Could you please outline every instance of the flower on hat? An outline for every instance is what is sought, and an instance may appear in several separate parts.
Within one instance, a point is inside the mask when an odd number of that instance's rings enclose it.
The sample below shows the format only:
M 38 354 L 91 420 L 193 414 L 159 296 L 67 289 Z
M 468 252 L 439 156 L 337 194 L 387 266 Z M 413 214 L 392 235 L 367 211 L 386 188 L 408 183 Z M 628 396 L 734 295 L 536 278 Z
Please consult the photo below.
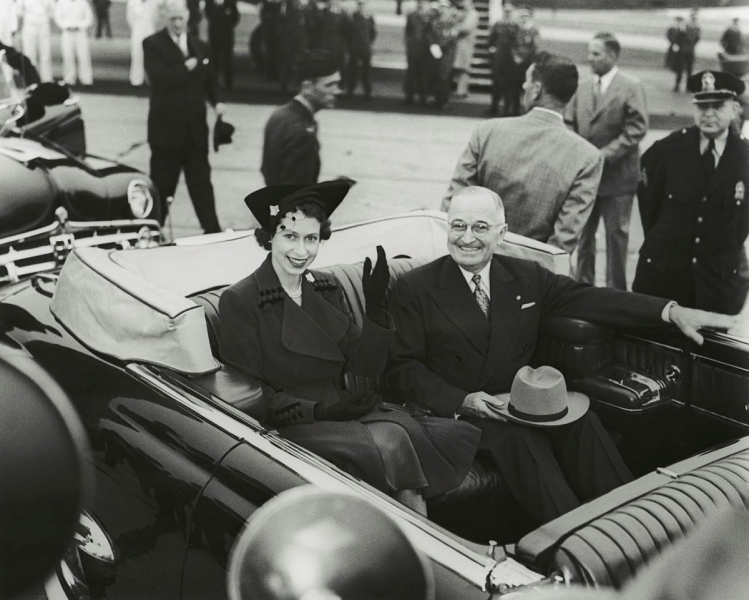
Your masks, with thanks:
M 271 216 L 275 216 L 278 215 L 279 211 L 279 206 L 277 205 L 270 205 L 269 210 L 269 212 Z

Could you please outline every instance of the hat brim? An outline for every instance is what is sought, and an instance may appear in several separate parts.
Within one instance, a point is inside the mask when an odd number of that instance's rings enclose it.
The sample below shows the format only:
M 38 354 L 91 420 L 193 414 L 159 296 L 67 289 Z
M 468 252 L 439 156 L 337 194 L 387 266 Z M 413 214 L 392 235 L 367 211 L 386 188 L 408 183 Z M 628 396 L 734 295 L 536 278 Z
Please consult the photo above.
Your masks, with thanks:
M 213 144 L 214 152 L 218 152 L 219 146 L 232 143 L 232 139 L 235 129 L 235 127 L 229 123 L 222 120 L 220 116 L 217 120 L 213 130 Z
M 694 94 L 692 101 L 693 104 L 711 103 L 718 102 L 724 102 L 737 99 L 737 97 L 735 93 L 731 91 L 717 91 L 713 92 L 702 92 Z
M 527 420 L 519 417 L 509 411 L 510 402 L 510 393 L 505 393 L 497 395 L 497 399 L 501 400 L 505 403 L 501 408 L 494 405 L 490 405 L 494 411 L 508 421 L 529 426 L 545 428 L 566 425 L 574 422 L 582 417 L 589 409 L 590 401 L 588 396 L 579 392 L 567 391 L 568 408 L 567 413 L 562 417 L 556 420 L 543 422 Z
M 287 213 L 294 210 L 296 206 L 306 201 L 313 201 L 321 207 L 328 219 L 346 196 L 352 185 L 351 180 L 340 179 L 310 185 L 290 184 L 282 184 L 264 187 L 249 194 L 244 201 L 263 229 L 270 231 L 274 229 L 274 224 Z M 276 215 L 271 215 L 270 210 L 271 205 L 279 209 Z

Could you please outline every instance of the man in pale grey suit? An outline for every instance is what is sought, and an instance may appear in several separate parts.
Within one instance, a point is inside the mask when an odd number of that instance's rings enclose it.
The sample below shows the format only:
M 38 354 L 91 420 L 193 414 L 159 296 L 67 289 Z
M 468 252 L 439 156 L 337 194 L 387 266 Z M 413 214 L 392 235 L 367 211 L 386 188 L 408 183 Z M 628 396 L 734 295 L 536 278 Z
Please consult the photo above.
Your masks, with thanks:
M 602 151 L 604 167 L 596 201 L 580 240 L 577 263 L 573 271 L 578 280 L 591 284 L 595 282 L 596 231 L 602 216 L 606 232 L 607 260 L 607 287 L 626 290 L 626 263 L 630 216 L 639 176 L 639 143 L 648 131 L 648 118 L 644 88 L 639 81 L 621 72 L 616 64 L 622 47 L 611 33 L 598 33 L 589 44 L 588 57 L 594 77 L 582 82 L 567 108 L 566 119 L 572 128 Z
M 563 114 L 565 106 L 575 92 L 578 81 L 577 69 L 570 60 L 542 52 L 528 69 L 523 87 L 523 104 L 528 112 L 524 116 L 483 121 L 474 131 L 467 147 L 459 160 L 441 207 L 447 212 L 452 196 L 466 186 L 482 186 L 498 192 L 505 206 L 507 223 L 513 232 L 553 245 L 571 253 L 574 249 L 594 203 L 603 165 L 600 151 L 564 125 Z

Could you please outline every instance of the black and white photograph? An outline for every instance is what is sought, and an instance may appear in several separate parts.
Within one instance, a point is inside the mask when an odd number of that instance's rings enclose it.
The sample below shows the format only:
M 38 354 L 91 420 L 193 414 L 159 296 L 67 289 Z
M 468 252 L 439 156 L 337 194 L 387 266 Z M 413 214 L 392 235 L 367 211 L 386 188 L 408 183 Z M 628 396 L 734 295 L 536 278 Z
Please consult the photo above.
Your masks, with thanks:
M 749 592 L 749 4 L 746 0 L 0 0 L 0 600 L 748 600 Z

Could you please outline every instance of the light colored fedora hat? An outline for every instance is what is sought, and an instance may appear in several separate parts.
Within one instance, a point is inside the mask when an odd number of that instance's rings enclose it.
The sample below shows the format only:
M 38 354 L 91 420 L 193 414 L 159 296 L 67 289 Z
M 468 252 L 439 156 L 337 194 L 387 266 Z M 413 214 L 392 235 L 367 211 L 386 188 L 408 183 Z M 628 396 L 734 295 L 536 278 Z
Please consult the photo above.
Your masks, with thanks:
M 551 366 L 542 366 L 536 369 L 525 365 L 516 374 L 509 394 L 501 394 L 496 397 L 505 402 L 504 406 L 495 410 L 509 421 L 531 426 L 546 427 L 566 425 L 580 418 L 587 412 L 590 402 L 588 396 L 580 392 L 568 392 L 564 377 L 561 372 Z

